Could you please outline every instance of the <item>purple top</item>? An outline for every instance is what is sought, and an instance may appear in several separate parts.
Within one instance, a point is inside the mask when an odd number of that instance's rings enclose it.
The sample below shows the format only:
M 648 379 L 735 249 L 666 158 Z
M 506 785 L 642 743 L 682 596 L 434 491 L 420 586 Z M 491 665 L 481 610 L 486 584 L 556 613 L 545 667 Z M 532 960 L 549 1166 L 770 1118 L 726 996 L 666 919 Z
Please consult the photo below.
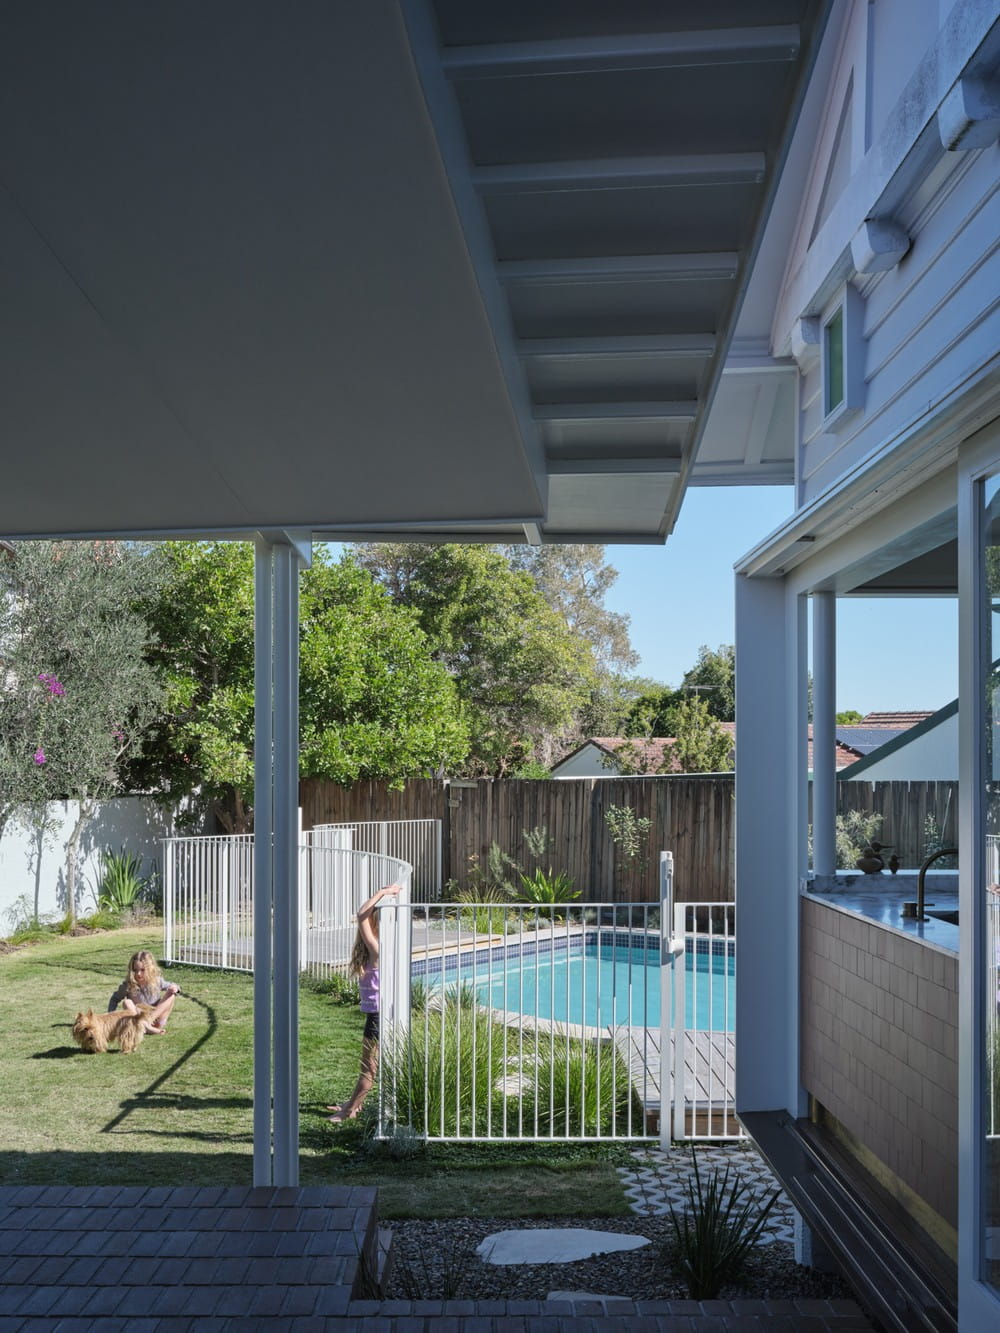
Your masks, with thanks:
M 360 1012 L 365 1013 L 379 1013 L 379 976 L 377 967 L 368 967 L 359 975 L 360 1005 Z

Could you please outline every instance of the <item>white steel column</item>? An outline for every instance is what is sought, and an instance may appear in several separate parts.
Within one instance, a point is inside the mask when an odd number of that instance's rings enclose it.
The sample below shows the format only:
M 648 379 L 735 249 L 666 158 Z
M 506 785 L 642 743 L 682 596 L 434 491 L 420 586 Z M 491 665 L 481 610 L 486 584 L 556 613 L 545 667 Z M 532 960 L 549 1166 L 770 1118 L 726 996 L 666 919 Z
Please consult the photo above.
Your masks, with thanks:
M 253 1120 L 254 1164 L 254 1186 L 272 1185 L 271 1014 L 273 868 L 272 864 L 273 688 L 273 547 L 260 537 L 255 544 L 255 657 L 254 840 L 253 951 L 254 998 L 254 1101 Z
M 254 992 L 255 996 L 254 1184 L 292 1186 L 298 1184 L 298 928 L 298 574 L 308 559 L 309 544 L 282 534 L 281 538 L 259 537 L 255 547 L 255 800 Z
M 813 614 L 813 764 L 812 795 L 813 871 L 819 875 L 833 875 L 836 870 L 836 839 L 835 832 L 837 799 L 836 774 L 836 596 L 832 591 L 819 591 L 812 594 Z
M 805 792 L 806 641 L 804 600 L 789 593 L 783 580 L 736 575 L 736 895 L 737 907 L 736 1031 L 736 1103 L 738 1112 L 780 1110 L 800 1115 L 802 1098 L 799 1080 L 799 881 L 804 865 Z

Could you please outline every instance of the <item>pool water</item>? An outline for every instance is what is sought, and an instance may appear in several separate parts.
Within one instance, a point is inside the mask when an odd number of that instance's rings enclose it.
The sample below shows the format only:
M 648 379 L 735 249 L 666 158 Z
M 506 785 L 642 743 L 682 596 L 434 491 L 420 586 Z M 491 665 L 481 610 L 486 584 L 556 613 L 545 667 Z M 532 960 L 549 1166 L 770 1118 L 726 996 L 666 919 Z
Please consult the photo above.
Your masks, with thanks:
M 447 975 L 448 985 L 458 981 L 474 985 L 481 1003 L 492 1007 L 567 1023 L 599 1027 L 617 1024 L 660 1026 L 660 969 L 658 951 L 605 944 L 570 953 L 541 954 L 507 962 L 493 960 L 490 971 L 485 963 Z M 732 949 L 725 952 L 697 952 L 697 967 L 687 969 L 684 1024 L 689 1029 L 725 1031 L 735 1030 L 735 960 Z M 669 985 L 673 986 L 673 969 L 665 970 Z

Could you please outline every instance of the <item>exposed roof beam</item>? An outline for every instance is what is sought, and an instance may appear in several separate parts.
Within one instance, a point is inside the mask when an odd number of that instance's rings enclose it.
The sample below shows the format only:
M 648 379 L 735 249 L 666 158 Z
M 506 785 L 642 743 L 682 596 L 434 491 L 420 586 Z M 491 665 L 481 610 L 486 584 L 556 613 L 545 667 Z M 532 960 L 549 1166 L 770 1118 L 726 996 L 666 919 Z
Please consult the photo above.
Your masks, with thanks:
M 548 467 L 550 475 L 575 476 L 641 474 L 677 474 L 680 470 L 680 459 L 675 457 L 639 457 L 604 456 L 584 458 L 555 458 L 549 460 Z
M 542 543 L 542 532 L 540 524 L 536 523 L 527 523 L 523 525 L 524 536 L 527 543 L 532 546 L 540 546 Z
M 473 168 L 471 175 L 474 186 L 482 196 L 512 193 L 586 191 L 612 188 L 625 189 L 697 185 L 727 185 L 746 182 L 758 183 L 764 179 L 767 158 L 760 152 L 720 154 L 643 156 L 585 160 L 491 165 Z
M 537 420 L 549 422 L 603 420 L 659 421 L 664 420 L 693 420 L 698 413 L 697 401 L 647 401 L 613 402 L 602 401 L 598 402 L 539 404 L 534 407 L 534 414 Z
M 416 69 L 435 134 L 468 254 L 477 278 L 485 312 L 491 324 L 497 354 L 506 382 L 511 408 L 521 434 L 525 455 L 533 474 L 539 498 L 538 515 L 544 513 L 547 503 L 543 448 L 532 418 L 529 389 L 523 365 L 516 355 L 514 330 L 507 299 L 496 273 L 494 245 L 484 205 L 469 181 L 469 158 L 465 132 L 455 94 L 441 68 L 438 34 L 428 0 L 402 0 L 402 15 L 408 32 Z
M 623 336 L 522 339 L 517 342 L 517 351 L 521 356 L 536 359 L 579 359 L 657 355 L 676 357 L 703 357 L 713 355 L 716 349 L 716 340 L 713 334 L 628 335 Z
M 723 485 L 769 485 L 790 484 L 794 483 L 794 465 L 792 460 L 766 461 L 748 465 L 742 460 L 713 461 L 706 463 L 696 459 L 689 479 L 691 484 L 700 486 Z
M 795 24 L 691 32 L 673 31 L 528 42 L 456 46 L 443 50 L 443 63 L 446 74 L 453 79 L 493 78 L 650 68 L 660 68 L 768 61 L 791 61 L 797 57 L 801 33 Z
M 520 283 L 580 283 L 663 280 L 684 281 L 703 281 L 709 279 L 732 279 L 737 275 L 739 261 L 736 252 L 712 253 L 604 256 L 568 259 L 516 260 L 500 261 L 496 267 L 499 278 L 505 284 Z
M 545 544 L 589 544 L 598 541 L 603 544 L 612 545 L 663 545 L 663 537 L 657 534 L 639 533 L 613 529 L 601 530 L 596 526 L 578 531 L 547 527 L 545 534 Z

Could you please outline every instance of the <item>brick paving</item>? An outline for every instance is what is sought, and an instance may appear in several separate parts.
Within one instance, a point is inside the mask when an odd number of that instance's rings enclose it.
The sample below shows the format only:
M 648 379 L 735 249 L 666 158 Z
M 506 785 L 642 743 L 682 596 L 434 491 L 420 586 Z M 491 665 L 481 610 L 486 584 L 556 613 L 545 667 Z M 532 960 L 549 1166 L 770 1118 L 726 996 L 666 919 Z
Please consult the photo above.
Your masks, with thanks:
M 353 1333 L 362 1323 L 367 1333 L 616 1333 L 625 1319 L 631 1333 L 872 1333 L 872 1327 L 852 1301 L 600 1301 L 375 1301 L 359 1299 L 364 1272 L 360 1256 L 374 1254 L 377 1238 L 376 1192 L 373 1188 L 91 1187 L 0 1187 L 0 1333 L 257 1333 Z

